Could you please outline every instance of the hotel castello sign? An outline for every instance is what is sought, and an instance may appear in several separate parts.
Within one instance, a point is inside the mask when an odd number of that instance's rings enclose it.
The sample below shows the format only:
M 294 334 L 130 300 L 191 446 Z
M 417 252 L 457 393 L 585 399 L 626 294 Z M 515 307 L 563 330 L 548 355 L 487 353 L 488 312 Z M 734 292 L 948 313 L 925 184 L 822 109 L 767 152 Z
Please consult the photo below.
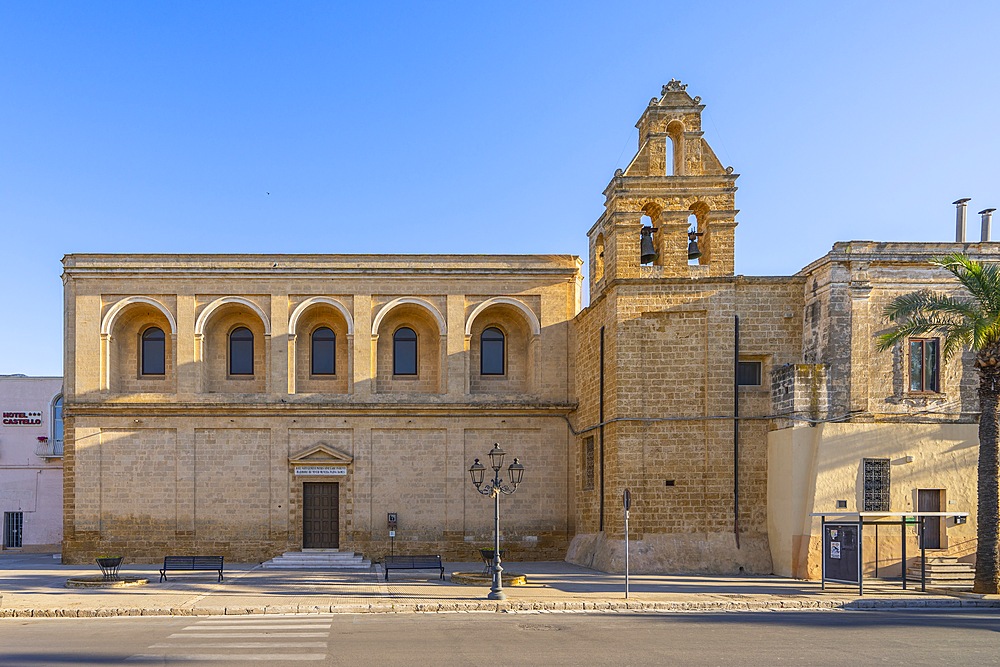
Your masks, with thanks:
M 2 425 L 7 426 L 27 426 L 40 425 L 42 422 L 42 412 L 38 411 L 5 411 L 2 412 Z

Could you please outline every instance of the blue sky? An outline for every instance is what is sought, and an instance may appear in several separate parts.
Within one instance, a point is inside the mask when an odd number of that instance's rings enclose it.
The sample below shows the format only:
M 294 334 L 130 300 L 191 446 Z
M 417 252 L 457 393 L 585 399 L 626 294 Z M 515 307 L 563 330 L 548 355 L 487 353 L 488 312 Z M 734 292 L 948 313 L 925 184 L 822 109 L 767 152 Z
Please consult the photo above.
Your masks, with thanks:
M 708 105 L 703 129 L 721 160 L 742 175 L 738 182 L 737 272 L 750 275 L 790 275 L 841 239 L 951 241 L 954 235 L 954 199 L 969 196 L 971 240 L 978 240 L 978 209 L 1000 205 L 997 162 L 1000 158 L 1000 69 L 997 56 L 1000 3 L 860 2 L 816 3 L 720 2 L 336 3 L 332 2 L 0 2 L 0 372 L 58 376 L 62 371 L 62 255 L 75 252 L 586 253 L 586 232 L 602 211 L 602 191 L 617 167 L 624 167 L 637 149 L 634 125 L 646 104 L 670 78 L 680 79 Z

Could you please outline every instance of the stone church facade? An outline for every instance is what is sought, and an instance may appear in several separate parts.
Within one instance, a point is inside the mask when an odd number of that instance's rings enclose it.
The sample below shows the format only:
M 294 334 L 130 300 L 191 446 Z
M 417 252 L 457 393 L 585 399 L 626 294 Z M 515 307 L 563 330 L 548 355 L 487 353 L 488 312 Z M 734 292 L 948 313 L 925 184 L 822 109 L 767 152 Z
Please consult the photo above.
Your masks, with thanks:
M 865 499 L 858 468 L 867 457 L 891 461 L 893 503 L 902 510 L 936 489 L 947 508 L 973 512 L 968 525 L 941 526 L 944 552 L 964 557 L 974 550 L 975 391 L 969 363 L 937 360 L 932 342 L 916 341 L 930 384 L 912 389 L 910 349 L 876 355 L 873 344 L 882 306 L 895 295 L 923 287 L 950 288 L 926 260 L 955 249 L 993 258 L 995 244 L 842 243 L 794 276 L 734 276 L 737 173 L 721 164 L 702 135 L 700 99 L 672 80 L 640 116 L 638 154 L 606 187 L 605 211 L 589 231 L 589 305 L 581 310 L 581 261 L 573 256 L 363 255 L 67 255 L 64 260 L 66 330 L 64 500 L 64 560 L 76 563 L 113 550 L 135 561 L 154 561 L 169 553 L 216 553 L 251 563 L 304 547 L 342 548 L 377 558 L 390 550 L 388 514 L 396 514 L 396 553 L 440 553 L 451 560 L 472 560 L 490 542 L 492 508 L 470 483 L 467 468 L 497 441 L 527 469 L 518 493 L 503 498 L 503 541 L 512 558 L 568 560 L 609 571 L 621 570 L 624 542 L 621 491 L 632 491 L 632 563 L 640 571 L 780 573 L 814 577 L 819 551 L 817 522 L 809 515 L 841 500 L 855 510 Z

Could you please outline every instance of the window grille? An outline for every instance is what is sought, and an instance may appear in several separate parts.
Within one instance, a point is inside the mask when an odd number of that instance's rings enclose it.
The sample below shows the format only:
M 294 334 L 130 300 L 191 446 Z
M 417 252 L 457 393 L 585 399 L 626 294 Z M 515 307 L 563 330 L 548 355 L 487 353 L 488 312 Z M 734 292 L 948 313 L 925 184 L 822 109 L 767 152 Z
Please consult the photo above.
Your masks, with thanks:
M 595 442 L 593 436 L 587 436 L 583 442 L 583 472 L 583 490 L 594 490 L 595 466 Z
M 4 546 L 7 548 L 22 548 L 23 518 L 23 512 L 18 511 L 16 512 L 4 512 Z
M 890 512 L 890 459 L 875 459 L 863 458 L 864 494 L 863 511 L 870 512 Z

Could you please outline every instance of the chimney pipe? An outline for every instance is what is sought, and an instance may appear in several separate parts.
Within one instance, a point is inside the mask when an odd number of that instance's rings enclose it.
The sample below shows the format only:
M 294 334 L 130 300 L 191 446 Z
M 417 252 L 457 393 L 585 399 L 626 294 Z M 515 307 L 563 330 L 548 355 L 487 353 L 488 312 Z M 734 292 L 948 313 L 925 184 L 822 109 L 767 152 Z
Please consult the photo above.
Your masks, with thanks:
M 996 208 L 989 208 L 981 211 L 979 213 L 982 217 L 981 242 L 989 242 L 991 239 L 991 229 L 992 215 Z
M 967 203 L 972 198 L 962 198 L 952 203 L 956 206 L 956 243 L 965 243 L 966 227 L 966 221 Z

